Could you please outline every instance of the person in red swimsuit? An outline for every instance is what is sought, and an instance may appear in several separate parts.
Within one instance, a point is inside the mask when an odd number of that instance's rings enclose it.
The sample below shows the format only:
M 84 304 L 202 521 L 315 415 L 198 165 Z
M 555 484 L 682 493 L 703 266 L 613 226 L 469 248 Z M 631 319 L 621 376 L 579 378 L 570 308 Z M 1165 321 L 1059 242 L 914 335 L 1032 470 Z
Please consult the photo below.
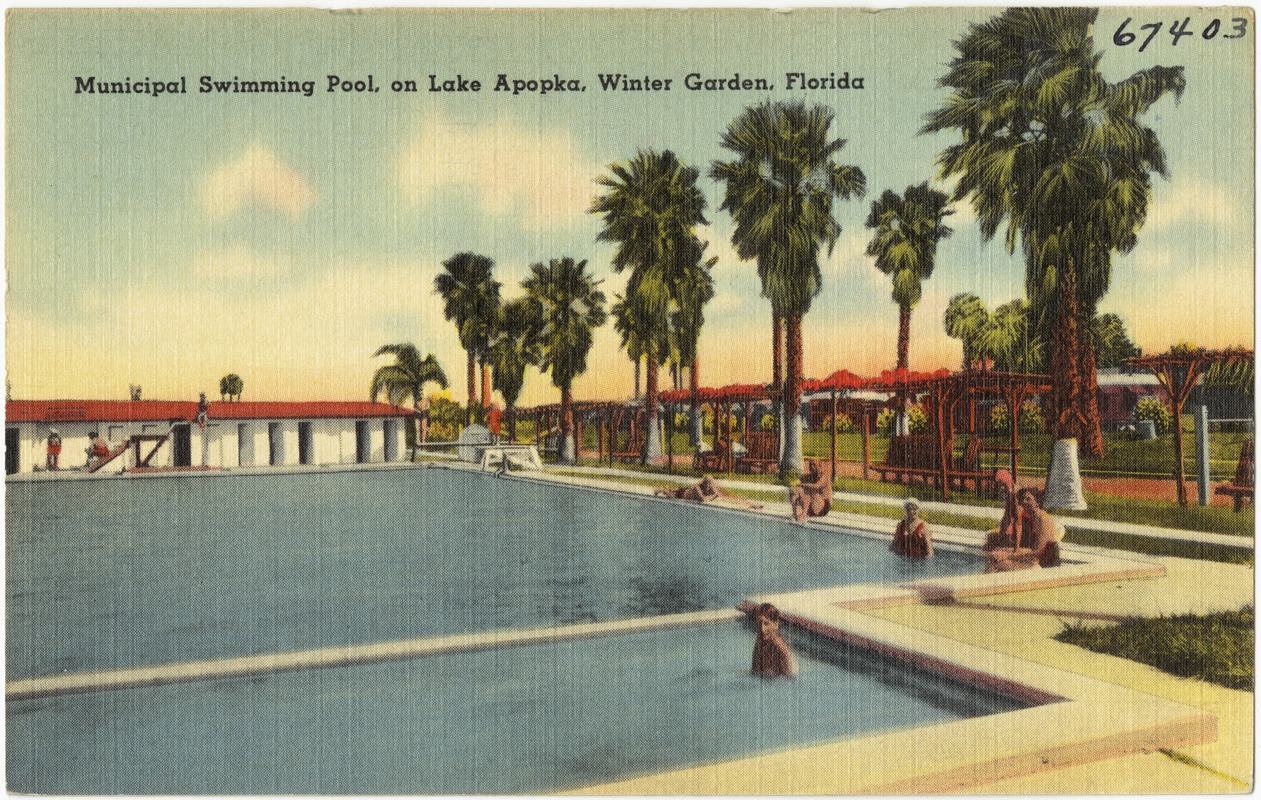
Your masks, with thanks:
M 59 470 L 59 458 L 62 447 L 62 440 L 57 430 L 53 429 L 49 433 L 47 440 L 46 465 L 48 470 Z
M 910 498 L 904 504 L 905 516 L 897 525 L 890 550 L 906 557 L 920 559 L 933 557 L 934 551 L 930 532 L 927 525 L 919 516 L 920 504 L 915 498 Z

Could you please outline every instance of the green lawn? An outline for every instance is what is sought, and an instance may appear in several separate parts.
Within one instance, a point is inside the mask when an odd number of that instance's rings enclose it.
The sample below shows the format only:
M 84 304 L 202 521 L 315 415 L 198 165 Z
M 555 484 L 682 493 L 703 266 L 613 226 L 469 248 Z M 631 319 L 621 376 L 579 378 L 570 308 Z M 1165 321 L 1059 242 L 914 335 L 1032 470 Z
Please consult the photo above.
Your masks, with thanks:
M 1147 664 L 1181 677 L 1194 677 L 1230 688 L 1252 691 L 1254 687 L 1254 611 L 1251 605 L 1239 611 L 1215 613 L 1203 616 L 1187 615 L 1126 621 L 1112 626 L 1072 624 L 1054 638 L 1060 641 L 1077 645 L 1097 652 L 1115 655 Z

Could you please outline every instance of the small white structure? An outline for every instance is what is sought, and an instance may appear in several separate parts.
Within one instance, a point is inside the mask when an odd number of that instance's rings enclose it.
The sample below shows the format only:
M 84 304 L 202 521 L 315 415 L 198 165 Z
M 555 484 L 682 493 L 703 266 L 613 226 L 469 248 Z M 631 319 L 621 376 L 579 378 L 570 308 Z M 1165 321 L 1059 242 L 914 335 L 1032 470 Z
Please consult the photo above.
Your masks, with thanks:
M 209 402 L 203 426 L 196 401 L 69 401 L 13 400 L 6 402 L 6 474 L 27 473 L 45 469 L 49 431 L 56 429 L 62 440 L 60 469 L 84 468 L 91 433 L 96 432 L 113 450 L 130 443 L 129 447 L 99 471 L 107 473 L 138 469 L 225 468 L 394 462 L 405 458 L 405 426 L 412 423 L 413 410 L 381 403 L 361 402 Z

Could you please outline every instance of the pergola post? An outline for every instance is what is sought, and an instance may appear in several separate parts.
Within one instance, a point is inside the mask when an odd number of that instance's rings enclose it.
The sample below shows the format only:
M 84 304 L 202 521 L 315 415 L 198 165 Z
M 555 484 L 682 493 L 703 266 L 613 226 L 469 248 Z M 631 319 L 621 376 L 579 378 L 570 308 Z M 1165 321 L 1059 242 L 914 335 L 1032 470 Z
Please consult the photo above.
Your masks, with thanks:
M 605 442 L 607 430 L 607 420 L 608 408 L 602 408 L 600 415 L 600 419 L 598 451 L 598 463 L 604 463 L 606 450 L 605 446 Z
M 664 405 L 667 415 L 666 424 L 667 440 L 666 444 L 667 460 L 667 472 L 673 475 L 674 457 L 673 447 L 675 412 L 669 403 Z
M 733 470 L 734 462 L 732 435 L 732 405 L 730 401 L 725 404 L 726 432 L 726 438 L 728 446 L 725 458 L 726 464 L 726 472 L 730 474 Z M 746 441 L 747 443 L 748 432 L 746 426 Z
M 837 394 L 834 389 L 831 394 L 831 473 L 835 481 L 837 473 L 837 415 L 838 411 L 837 398 Z
M 870 450 L 870 410 L 865 402 L 861 411 L 862 421 L 862 456 L 863 460 L 862 469 L 862 476 L 864 480 L 869 480 Z

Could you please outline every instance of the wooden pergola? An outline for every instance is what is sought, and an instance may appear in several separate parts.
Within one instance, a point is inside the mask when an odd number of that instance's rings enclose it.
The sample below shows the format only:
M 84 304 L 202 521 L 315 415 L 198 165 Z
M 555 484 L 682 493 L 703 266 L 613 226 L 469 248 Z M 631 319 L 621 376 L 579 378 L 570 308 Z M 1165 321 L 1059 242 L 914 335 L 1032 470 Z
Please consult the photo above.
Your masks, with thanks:
M 952 373 L 944 369 L 932 373 L 916 373 L 905 370 L 887 371 L 867 382 L 865 388 L 901 396 L 927 395 L 930 426 L 937 450 L 938 481 L 945 500 L 949 499 L 953 461 L 953 444 L 955 412 L 961 400 L 969 402 L 969 420 L 973 419 L 976 400 L 987 398 L 999 398 L 1006 404 L 1010 415 L 1010 444 L 1003 448 L 986 448 L 991 451 L 1008 452 L 1012 477 L 1017 474 L 1019 446 L 1019 421 L 1024 402 L 1033 395 L 1048 392 L 1051 386 L 1049 376 L 987 371 L 965 371 Z
M 1182 410 L 1189 395 L 1200 377 L 1211 367 L 1218 364 L 1235 364 L 1253 361 L 1254 351 L 1244 348 L 1236 348 L 1217 350 L 1175 348 L 1163 354 L 1128 359 L 1126 363 L 1148 369 L 1157 377 L 1170 400 L 1173 412 L 1176 459 L 1175 477 L 1179 504 L 1184 506 L 1188 504 L 1185 482 L 1184 447 L 1181 420 Z
M 634 414 L 637 409 L 633 404 L 622 402 L 598 401 L 574 401 L 571 405 L 574 425 L 575 457 L 579 456 L 581 451 L 583 418 L 594 412 L 600 412 L 600 430 L 598 438 L 599 461 L 605 461 L 605 445 L 607 437 L 607 426 L 610 416 L 617 414 L 615 420 L 620 423 L 623 414 L 630 413 L 632 437 L 635 423 Z M 536 446 L 542 451 L 545 437 L 554 427 L 559 427 L 560 415 L 560 403 L 553 403 L 522 410 L 522 414 L 534 417 Z M 611 446 L 608 462 L 612 463 Z
M 758 384 L 735 384 L 717 388 L 703 387 L 697 391 L 698 402 L 708 405 L 714 410 L 714 428 L 711 446 L 717 452 L 721 428 L 725 430 L 725 441 L 731 442 L 734 423 L 733 409 L 737 405 L 743 406 L 746 438 L 752 422 L 751 411 L 753 403 L 770 401 L 773 397 L 769 387 Z M 693 393 L 688 390 L 662 392 L 661 397 L 663 403 L 670 405 L 690 402 Z M 735 464 L 733 453 L 729 446 L 722 465 L 725 472 L 733 472 Z

